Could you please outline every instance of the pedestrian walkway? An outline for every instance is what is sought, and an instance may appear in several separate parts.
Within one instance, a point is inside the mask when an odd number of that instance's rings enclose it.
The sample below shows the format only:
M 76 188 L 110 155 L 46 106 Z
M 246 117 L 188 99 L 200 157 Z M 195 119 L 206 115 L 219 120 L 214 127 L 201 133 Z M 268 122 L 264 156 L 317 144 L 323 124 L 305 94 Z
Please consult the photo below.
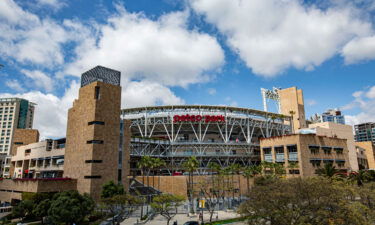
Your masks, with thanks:
M 178 214 L 170 221 L 170 225 L 172 225 L 174 221 L 177 221 L 178 225 L 183 225 L 185 222 L 190 221 L 198 221 L 199 219 L 199 214 L 193 215 L 188 217 L 186 214 Z M 213 221 L 219 220 L 223 220 L 228 219 L 240 217 L 240 215 L 235 212 L 231 211 L 218 211 L 220 212 L 215 212 L 213 216 Z M 166 225 L 167 223 L 166 219 L 159 215 L 152 220 L 147 222 L 145 225 Z M 138 218 L 129 218 L 121 223 L 121 225 L 132 225 L 136 224 Z M 210 216 L 208 212 L 204 212 L 204 221 L 207 222 L 209 221 L 209 216 Z M 245 223 L 236 223 L 236 225 L 240 225 Z

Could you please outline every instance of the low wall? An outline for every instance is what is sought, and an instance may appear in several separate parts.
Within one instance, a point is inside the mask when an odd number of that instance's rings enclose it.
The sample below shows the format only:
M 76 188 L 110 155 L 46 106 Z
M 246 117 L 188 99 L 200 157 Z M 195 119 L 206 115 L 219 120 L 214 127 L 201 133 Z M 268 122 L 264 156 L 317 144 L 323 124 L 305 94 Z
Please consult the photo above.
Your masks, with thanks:
M 168 193 L 172 194 L 181 195 L 187 197 L 188 176 L 153 176 L 155 177 L 150 176 L 147 183 L 147 176 L 137 176 L 136 178 L 139 182 L 143 183 L 147 186 L 148 185 L 164 193 Z M 235 196 L 242 195 L 246 195 L 248 189 L 247 184 L 247 179 L 241 175 L 233 175 L 233 181 L 234 183 L 233 188 L 241 190 Z M 210 174 L 206 176 L 194 176 L 194 188 L 198 188 L 199 183 L 210 178 Z M 249 187 L 253 186 L 253 179 L 249 179 Z M 227 176 L 226 179 L 232 179 L 232 176 Z
M 16 199 L 21 200 L 23 192 L 30 192 L 34 193 L 47 192 L 59 192 L 69 190 L 76 190 L 76 180 L 72 179 L 4 179 L 0 181 L 0 200 L 3 202 L 11 202 L 12 199 Z

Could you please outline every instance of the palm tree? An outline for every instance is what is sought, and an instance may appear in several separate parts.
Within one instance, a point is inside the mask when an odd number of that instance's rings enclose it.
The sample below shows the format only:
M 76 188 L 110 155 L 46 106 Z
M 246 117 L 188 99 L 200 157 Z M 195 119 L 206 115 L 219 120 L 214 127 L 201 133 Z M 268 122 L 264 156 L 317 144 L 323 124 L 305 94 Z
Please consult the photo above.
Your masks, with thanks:
M 159 158 L 155 158 L 154 164 L 155 162 L 155 169 L 156 167 L 159 172 L 158 181 L 158 189 L 160 192 L 160 182 L 161 168 L 166 166 L 166 162 L 163 160 Z
M 143 185 L 145 185 L 145 171 L 147 167 L 148 163 L 148 160 L 149 156 L 142 156 L 140 160 L 140 161 L 137 162 L 137 167 L 141 170 L 142 180 Z M 144 200 L 142 201 L 141 214 L 141 219 L 143 216 L 143 212 Z
M 197 157 L 193 156 L 187 160 L 183 165 L 184 169 L 189 172 L 188 187 L 189 200 L 190 210 L 193 214 L 194 212 L 193 205 L 193 201 L 194 183 L 194 173 L 197 169 L 199 166 L 199 161 L 195 158 Z
M 324 168 L 321 168 L 317 170 L 318 174 L 322 176 L 329 177 L 327 178 L 331 178 L 339 171 L 335 168 L 336 167 L 331 164 L 333 163 L 326 163 L 324 166 Z
M 368 172 L 363 170 L 359 170 L 358 172 L 352 172 L 349 177 L 349 179 L 356 182 L 358 186 L 362 186 L 363 184 L 364 183 L 370 179 L 371 178 L 369 173 Z

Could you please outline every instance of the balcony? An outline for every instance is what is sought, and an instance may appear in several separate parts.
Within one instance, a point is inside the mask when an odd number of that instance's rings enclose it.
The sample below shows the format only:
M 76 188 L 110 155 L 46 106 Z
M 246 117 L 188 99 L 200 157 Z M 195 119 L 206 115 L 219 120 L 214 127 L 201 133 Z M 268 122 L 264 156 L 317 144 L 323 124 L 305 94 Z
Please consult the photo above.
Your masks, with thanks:
M 276 153 L 276 162 L 284 162 L 285 160 L 285 158 L 284 153 Z
M 291 161 L 298 161 L 298 156 L 297 152 L 289 152 L 289 156 L 288 160 Z

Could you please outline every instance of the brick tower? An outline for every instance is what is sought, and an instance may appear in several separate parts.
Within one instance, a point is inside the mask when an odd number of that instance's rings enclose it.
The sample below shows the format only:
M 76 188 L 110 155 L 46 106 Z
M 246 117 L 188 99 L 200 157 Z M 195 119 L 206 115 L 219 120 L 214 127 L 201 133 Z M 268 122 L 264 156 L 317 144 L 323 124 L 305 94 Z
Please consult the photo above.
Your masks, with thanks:
M 103 184 L 108 181 L 120 182 L 126 184 L 126 176 L 125 171 L 127 163 L 125 152 L 127 141 L 123 140 L 126 133 L 120 132 L 121 91 L 120 80 L 121 73 L 117 71 L 100 66 L 98 66 L 82 74 L 81 81 L 81 87 L 79 91 L 79 97 L 74 101 L 73 106 L 68 112 L 67 136 L 64 171 L 64 176 L 77 179 L 77 190 L 81 193 L 89 193 L 95 200 L 99 200 Z

